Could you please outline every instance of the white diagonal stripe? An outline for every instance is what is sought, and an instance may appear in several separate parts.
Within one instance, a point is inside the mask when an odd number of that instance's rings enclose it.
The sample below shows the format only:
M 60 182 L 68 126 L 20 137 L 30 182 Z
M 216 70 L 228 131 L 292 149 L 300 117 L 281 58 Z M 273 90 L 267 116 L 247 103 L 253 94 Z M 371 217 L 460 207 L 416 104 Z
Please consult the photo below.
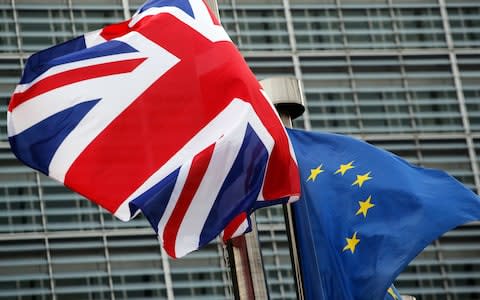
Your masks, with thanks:
M 235 124 L 238 125 L 226 134 L 215 144 L 215 148 L 209 165 L 187 211 L 184 216 L 176 238 L 175 253 L 175 257 L 181 257 L 199 247 L 199 239 L 205 223 L 213 206 L 225 179 L 228 175 L 242 145 L 247 127 L 247 122 Z

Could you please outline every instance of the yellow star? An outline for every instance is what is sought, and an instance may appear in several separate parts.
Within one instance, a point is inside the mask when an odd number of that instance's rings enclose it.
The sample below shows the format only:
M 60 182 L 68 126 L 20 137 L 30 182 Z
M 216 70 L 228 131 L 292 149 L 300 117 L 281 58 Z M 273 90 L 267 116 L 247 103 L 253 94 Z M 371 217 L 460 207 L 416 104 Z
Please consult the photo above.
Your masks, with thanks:
M 396 294 L 394 292 L 391 286 L 387 291 L 390 296 L 392 296 L 392 298 L 398 300 L 398 298 Z
M 362 187 L 363 183 L 368 180 L 372 179 L 373 178 L 369 176 L 371 172 L 368 172 L 368 173 L 361 175 L 356 175 L 357 178 L 355 182 L 352 183 L 352 187 L 354 185 L 359 185 L 357 186 Z
M 339 168 L 334 174 L 335 174 L 341 173 L 342 177 L 346 172 L 348 170 L 354 168 L 354 166 L 352 166 L 352 165 L 354 161 L 352 161 L 347 164 L 341 164 Z
M 325 171 L 323 170 L 322 169 L 323 164 L 321 164 L 321 165 L 314 169 L 311 169 L 310 171 L 311 173 L 307 180 L 307 182 L 310 180 L 315 181 L 316 178 L 318 174 L 322 173 L 323 172 Z
M 356 213 L 356 215 L 358 215 L 362 213 L 364 216 L 365 219 L 367 214 L 367 213 L 369 209 L 375 206 L 374 204 L 370 202 L 371 200 L 371 196 L 370 196 L 364 201 L 360 201 L 358 202 L 360 207 Z
M 353 238 L 346 238 L 347 244 L 343 249 L 343 251 L 350 250 L 352 254 L 355 252 L 355 249 L 357 245 L 360 241 L 357 237 L 356 238 L 357 232 L 355 232 L 352 237 Z

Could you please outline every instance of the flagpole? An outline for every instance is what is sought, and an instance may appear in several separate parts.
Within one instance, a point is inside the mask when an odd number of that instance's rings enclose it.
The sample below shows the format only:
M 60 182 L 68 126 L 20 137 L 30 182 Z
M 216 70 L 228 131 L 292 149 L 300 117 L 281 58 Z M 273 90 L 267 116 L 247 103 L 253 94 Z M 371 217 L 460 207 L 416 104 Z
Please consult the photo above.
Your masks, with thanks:
M 254 214 L 251 214 L 251 222 L 252 232 L 232 239 L 227 243 L 228 261 L 231 271 L 233 290 L 235 299 L 240 300 L 263 299 L 269 299 L 269 297 L 263 263 L 259 244 L 257 228 Z M 206 0 L 212 12 L 216 15 L 218 20 L 220 20 L 218 5 L 216 0 Z
M 285 127 L 292 128 L 292 120 L 302 115 L 305 110 L 303 95 L 299 82 L 296 78 L 289 76 L 283 77 L 274 77 L 263 79 L 260 83 L 272 102 L 275 106 Z M 297 299 L 304 300 L 302 273 L 301 274 L 300 262 L 295 231 L 295 222 L 294 213 L 291 204 L 284 204 L 283 209 L 287 236 L 289 247 L 293 273 L 296 289 Z

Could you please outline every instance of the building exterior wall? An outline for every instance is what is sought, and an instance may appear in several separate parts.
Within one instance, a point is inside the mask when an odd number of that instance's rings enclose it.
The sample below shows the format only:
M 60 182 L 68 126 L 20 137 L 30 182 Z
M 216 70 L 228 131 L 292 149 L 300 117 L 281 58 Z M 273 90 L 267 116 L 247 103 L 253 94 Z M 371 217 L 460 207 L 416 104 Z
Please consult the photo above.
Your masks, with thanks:
M 354 135 L 396 153 L 414 163 L 446 170 L 476 192 L 480 190 L 480 65 L 480 1 L 474 0 L 219 0 L 222 22 L 259 79 L 280 75 L 293 75 L 301 80 L 307 102 L 307 111 L 295 124 L 306 129 L 330 131 Z M 93 204 L 49 179 L 20 164 L 9 150 L 6 128 L 6 111 L 10 95 L 19 79 L 24 62 L 31 53 L 128 17 L 144 0 L 0 0 L 0 156 L 0 299 L 166 299 L 172 296 L 176 299 L 232 299 L 231 283 L 222 245 L 215 243 L 180 260 L 169 260 L 161 250 L 146 220 L 140 217 L 124 224 Z M 415 295 L 419 299 L 459 300 L 480 299 L 480 222 L 454 229 L 425 249 L 398 278 L 396 284 L 403 293 Z M 271 299 L 296 299 L 281 207 L 259 210 L 257 219 Z

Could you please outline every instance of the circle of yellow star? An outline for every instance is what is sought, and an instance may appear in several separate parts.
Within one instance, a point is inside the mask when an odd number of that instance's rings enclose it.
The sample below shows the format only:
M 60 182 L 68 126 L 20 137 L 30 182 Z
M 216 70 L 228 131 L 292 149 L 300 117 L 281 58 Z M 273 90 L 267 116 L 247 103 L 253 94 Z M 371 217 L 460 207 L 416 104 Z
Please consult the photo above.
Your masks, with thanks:
M 352 186 L 357 185 L 360 187 L 362 187 L 363 183 L 368 180 L 372 179 L 373 178 L 369 176 L 371 172 L 370 171 L 365 174 L 361 175 L 356 175 L 357 179 L 352 184 Z
M 336 174 L 341 173 L 342 177 L 349 169 L 356 168 L 352 165 L 354 161 L 352 161 L 346 164 L 341 164 L 339 168 L 334 174 Z
M 375 206 L 375 204 L 371 203 L 371 196 L 370 196 L 364 201 L 358 201 L 360 207 L 356 213 L 356 215 L 363 214 L 364 218 L 366 218 L 367 213 L 369 209 Z
M 356 236 L 357 236 L 357 232 L 355 232 L 352 237 L 353 238 L 345 238 L 347 242 L 347 244 L 343 249 L 343 251 L 350 250 L 352 254 L 355 252 L 355 249 L 357 245 L 360 241 Z
M 323 164 L 321 164 L 321 165 L 314 169 L 311 169 L 310 172 L 311 172 L 309 178 L 308 176 L 307 183 L 310 180 L 315 181 L 316 178 L 318 174 L 322 173 L 323 172 L 325 171 L 322 168 Z

